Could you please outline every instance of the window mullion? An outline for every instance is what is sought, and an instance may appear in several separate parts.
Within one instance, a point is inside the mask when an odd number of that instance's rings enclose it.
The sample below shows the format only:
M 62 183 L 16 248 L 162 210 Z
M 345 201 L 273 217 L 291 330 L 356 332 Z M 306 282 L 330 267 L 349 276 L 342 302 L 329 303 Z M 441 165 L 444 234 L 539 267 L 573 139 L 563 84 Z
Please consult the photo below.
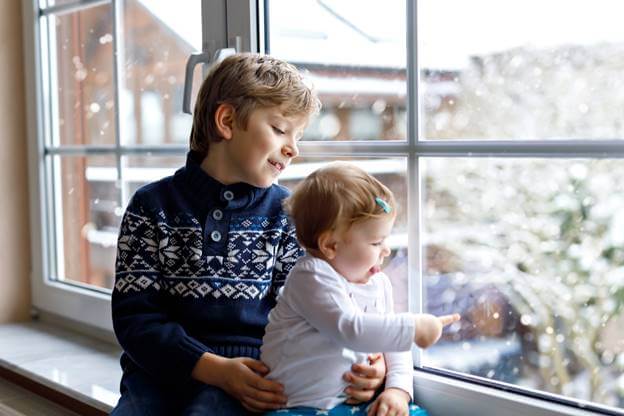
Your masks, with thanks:
M 113 40 L 112 44 L 113 52 L 113 80 L 114 108 L 118 110 L 114 112 L 115 146 L 115 159 L 117 174 L 116 180 L 119 185 L 117 193 L 117 203 L 119 207 L 124 206 L 124 201 L 128 200 L 128 186 L 123 184 L 122 177 L 121 130 L 121 119 L 120 115 L 122 112 L 120 107 L 121 103 L 120 97 L 123 86 L 121 83 L 123 79 L 122 72 L 124 56 L 123 33 L 123 21 L 121 0 L 113 0 L 112 5 L 112 18 Z
M 223 48 L 227 48 L 227 15 L 226 0 L 202 0 L 202 6 L 201 10 L 202 16 L 202 50 L 207 53 L 212 57 L 217 50 Z
M 423 312 L 422 260 L 422 248 L 420 230 L 421 225 L 420 204 L 421 200 L 420 191 L 419 159 L 417 149 L 419 142 L 420 123 L 418 54 L 417 29 L 417 2 L 406 0 L 406 39 L 407 105 L 407 131 L 408 149 L 407 170 L 407 195 L 408 265 L 407 269 L 408 307 L 410 312 Z M 417 348 L 412 348 L 415 366 L 421 366 L 421 351 Z
M 75 156 L 98 155 L 104 155 L 119 154 L 120 156 L 153 154 L 158 155 L 176 155 L 185 154 L 188 150 L 188 145 L 149 146 L 145 145 L 134 145 L 128 146 L 120 145 L 119 147 L 111 146 L 97 146 L 87 145 L 85 146 L 67 146 L 48 148 L 44 151 L 46 155 L 60 155 Z
M 235 47 L 237 52 L 259 52 L 260 46 L 258 28 L 258 15 L 259 9 L 257 4 L 257 0 L 226 0 L 227 4 L 227 47 Z
M 328 142 L 322 141 L 301 141 L 298 146 L 304 156 L 323 156 L 327 155 L 338 156 L 366 156 L 370 157 L 389 156 L 407 156 L 409 152 L 409 146 L 406 142 L 384 141 L 359 142 L 353 141 L 332 141 Z
M 84 10 L 88 8 L 110 3 L 112 0 L 80 0 L 73 2 L 50 6 L 40 10 L 39 13 L 41 16 L 45 16 L 53 14 L 59 16 L 57 15 L 67 14 Z
M 415 148 L 416 153 L 420 156 L 456 156 L 460 157 L 465 156 L 475 157 L 484 156 L 491 157 L 572 157 L 605 158 L 624 157 L 624 140 L 602 140 L 582 141 L 564 140 L 542 141 L 501 141 L 441 140 L 439 141 L 419 141 Z

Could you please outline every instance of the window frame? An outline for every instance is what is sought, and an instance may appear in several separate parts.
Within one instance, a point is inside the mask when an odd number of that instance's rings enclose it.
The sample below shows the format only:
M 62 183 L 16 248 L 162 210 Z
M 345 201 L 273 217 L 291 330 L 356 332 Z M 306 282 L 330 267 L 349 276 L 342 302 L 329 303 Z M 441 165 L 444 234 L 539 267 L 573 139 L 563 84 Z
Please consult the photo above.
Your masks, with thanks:
M 52 14 L 59 15 L 76 12 L 101 5 L 110 5 L 112 14 L 113 44 L 113 76 L 115 108 L 120 109 L 119 82 L 122 63 L 117 59 L 123 47 L 118 40 L 123 38 L 121 15 L 123 0 L 75 0 L 49 7 L 40 7 L 40 0 L 30 0 L 23 3 L 22 23 L 23 27 L 27 122 L 31 252 L 31 282 L 32 314 L 49 316 L 53 319 L 59 318 L 82 326 L 91 327 L 112 335 L 110 293 L 104 290 L 96 290 L 76 284 L 51 280 L 54 256 L 54 239 L 53 188 L 51 163 L 46 162 L 46 157 L 63 156 L 111 156 L 115 158 L 119 180 L 123 174 L 121 159 L 126 156 L 140 155 L 148 153 L 156 155 L 186 155 L 187 147 L 183 145 L 151 146 L 141 145 L 123 145 L 120 141 L 120 123 L 119 110 L 115 115 L 115 145 L 76 145 L 48 146 L 51 131 L 50 113 L 52 106 L 49 91 L 51 87 L 48 73 L 45 68 L 50 58 L 48 49 L 45 44 L 46 16 Z M 227 42 L 226 0 L 196 0 L 202 3 L 202 49 L 209 52 L 225 47 Z M 122 201 L 127 199 L 123 188 L 117 197 Z M 207 13 L 208 10 L 217 10 L 217 13 Z
M 186 153 L 186 146 L 124 146 L 119 141 L 119 115 L 115 117 L 116 146 L 65 146 L 53 149 L 47 148 L 45 138 L 48 133 L 46 83 L 42 66 L 47 58 L 41 43 L 42 22 L 46 13 L 63 13 L 103 4 L 111 4 L 113 12 L 114 49 L 118 51 L 118 39 L 122 38 L 120 27 L 120 0 L 79 0 L 41 10 L 38 0 L 30 0 L 22 3 L 27 122 L 30 209 L 31 277 L 32 302 L 35 313 L 39 311 L 112 332 L 109 294 L 50 280 L 51 219 L 46 204 L 50 202 L 50 172 L 43 159 L 49 155 L 116 155 L 118 174 L 121 175 L 121 156 L 145 154 L 178 155 Z M 420 234 L 422 218 L 420 204 L 422 195 L 420 159 L 424 157 L 579 158 L 624 158 L 624 140 L 568 140 L 546 141 L 520 140 L 516 141 L 502 140 L 475 141 L 461 140 L 428 141 L 421 138 L 419 112 L 420 99 L 417 48 L 417 0 L 406 0 L 407 88 L 407 140 L 392 142 L 300 142 L 302 156 L 370 156 L 403 157 L 407 160 L 408 210 L 411 214 L 408 220 L 408 280 L 410 311 L 421 312 L 423 303 L 420 288 L 422 284 Z M 415 375 L 418 400 L 431 409 L 453 409 L 454 414 L 500 414 L 501 407 L 515 413 L 575 415 L 582 414 L 595 414 L 576 407 L 554 403 L 544 394 L 542 399 L 530 398 L 497 385 L 483 386 L 417 368 Z M 264 12 L 269 0 L 202 0 L 202 50 L 212 55 L 218 48 L 235 47 L 242 51 L 265 52 Z M 115 104 L 119 110 L 119 84 L 120 64 L 114 54 Z M 606 414 L 621 414 L 592 404 L 593 410 Z M 419 352 L 415 349 L 415 363 L 420 364 Z

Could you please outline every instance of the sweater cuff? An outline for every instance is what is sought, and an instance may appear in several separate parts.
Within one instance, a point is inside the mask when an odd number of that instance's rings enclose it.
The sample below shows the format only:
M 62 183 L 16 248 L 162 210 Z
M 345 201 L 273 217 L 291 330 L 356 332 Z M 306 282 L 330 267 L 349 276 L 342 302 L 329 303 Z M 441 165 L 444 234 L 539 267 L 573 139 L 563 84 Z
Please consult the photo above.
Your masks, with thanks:
M 190 378 L 195 366 L 202 355 L 207 352 L 212 353 L 212 350 L 193 338 L 187 336 L 180 341 L 179 348 L 180 353 L 179 356 L 180 360 L 177 364 L 179 375 L 183 377 Z

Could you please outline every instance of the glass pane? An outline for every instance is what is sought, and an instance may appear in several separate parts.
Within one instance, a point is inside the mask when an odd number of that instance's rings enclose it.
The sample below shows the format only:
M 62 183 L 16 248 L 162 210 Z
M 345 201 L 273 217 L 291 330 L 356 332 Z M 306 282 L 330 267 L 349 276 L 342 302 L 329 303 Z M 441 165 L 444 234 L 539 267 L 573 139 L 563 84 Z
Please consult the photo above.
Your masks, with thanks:
M 119 190 L 116 179 L 117 174 L 114 157 L 108 156 L 75 157 L 54 156 L 52 160 L 54 199 L 53 225 L 56 229 L 56 252 L 54 258 L 56 262 L 56 280 L 91 285 L 102 288 L 112 288 L 114 276 L 114 263 L 116 252 L 116 242 L 122 211 L 119 206 Z
M 407 185 L 406 175 L 407 163 L 405 158 L 377 158 L 373 159 L 351 158 L 334 158 L 330 157 L 316 158 L 297 158 L 289 168 L 280 176 L 279 183 L 292 191 L 299 182 L 315 170 L 333 161 L 347 161 L 356 165 L 375 177 L 384 184 L 393 192 L 398 204 L 396 220 L 391 235 L 387 240 L 392 252 L 390 256 L 384 261 L 383 270 L 389 277 L 392 283 L 396 311 L 408 311 L 407 260 Z
M 376 0 L 332 0 L 324 1 L 304 0 L 295 2 L 284 0 L 269 0 L 267 10 L 268 24 L 267 43 L 270 54 L 294 64 L 305 72 L 318 91 L 323 105 L 322 113 L 311 124 L 303 137 L 307 140 L 404 140 L 406 136 L 406 13 L 404 0 L 387 0 L 381 8 Z
M 163 156 L 143 155 L 145 156 L 130 156 L 122 158 L 123 170 L 124 202 L 124 210 L 129 200 L 137 189 L 144 185 L 174 174 L 176 170 L 184 166 L 186 158 L 185 155 Z
M 190 54 L 196 51 L 201 51 L 201 0 L 186 0 L 173 2 L 169 0 L 123 0 L 123 23 L 124 37 L 120 100 L 121 140 L 123 144 L 141 144 L 148 145 L 188 143 L 191 127 L 192 117 L 182 112 L 185 65 Z M 196 70 L 193 85 L 198 87 L 201 82 L 201 70 Z
M 441 342 L 426 352 L 423 363 L 428 366 L 443 368 L 611 406 L 624 407 L 624 314 L 624 164 L 619 160 L 599 160 L 426 158 L 423 165 L 424 198 L 422 208 L 423 222 L 422 239 L 424 258 L 423 281 L 427 311 L 436 314 L 458 311 L 464 319 L 446 331 Z
M 50 74 L 52 102 L 51 117 L 53 127 L 52 145 L 115 144 L 114 115 L 113 58 L 112 43 L 112 13 L 109 5 L 88 8 L 78 12 L 49 17 Z
M 622 2 L 603 0 L 567 0 L 504 2 L 489 0 L 426 0 L 419 2 L 418 25 L 419 61 L 421 77 L 423 133 L 427 139 L 618 139 L 624 137 L 624 127 L 619 110 L 623 104 L 624 88 L 620 59 L 624 45 L 624 33 L 621 29 Z

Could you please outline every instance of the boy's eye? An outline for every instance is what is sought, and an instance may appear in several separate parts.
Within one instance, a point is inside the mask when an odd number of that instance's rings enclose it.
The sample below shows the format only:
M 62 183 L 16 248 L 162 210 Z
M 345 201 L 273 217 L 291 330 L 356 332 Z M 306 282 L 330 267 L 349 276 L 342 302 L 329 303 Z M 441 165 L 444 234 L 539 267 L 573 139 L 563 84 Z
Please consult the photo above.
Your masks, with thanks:
M 286 133 L 282 130 L 274 126 L 272 126 L 273 130 L 278 134 L 281 134 L 282 135 Z
M 383 242 L 379 241 L 381 242 L 375 242 L 371 244 L 374 246 L 378 246 L 382 245 Z

